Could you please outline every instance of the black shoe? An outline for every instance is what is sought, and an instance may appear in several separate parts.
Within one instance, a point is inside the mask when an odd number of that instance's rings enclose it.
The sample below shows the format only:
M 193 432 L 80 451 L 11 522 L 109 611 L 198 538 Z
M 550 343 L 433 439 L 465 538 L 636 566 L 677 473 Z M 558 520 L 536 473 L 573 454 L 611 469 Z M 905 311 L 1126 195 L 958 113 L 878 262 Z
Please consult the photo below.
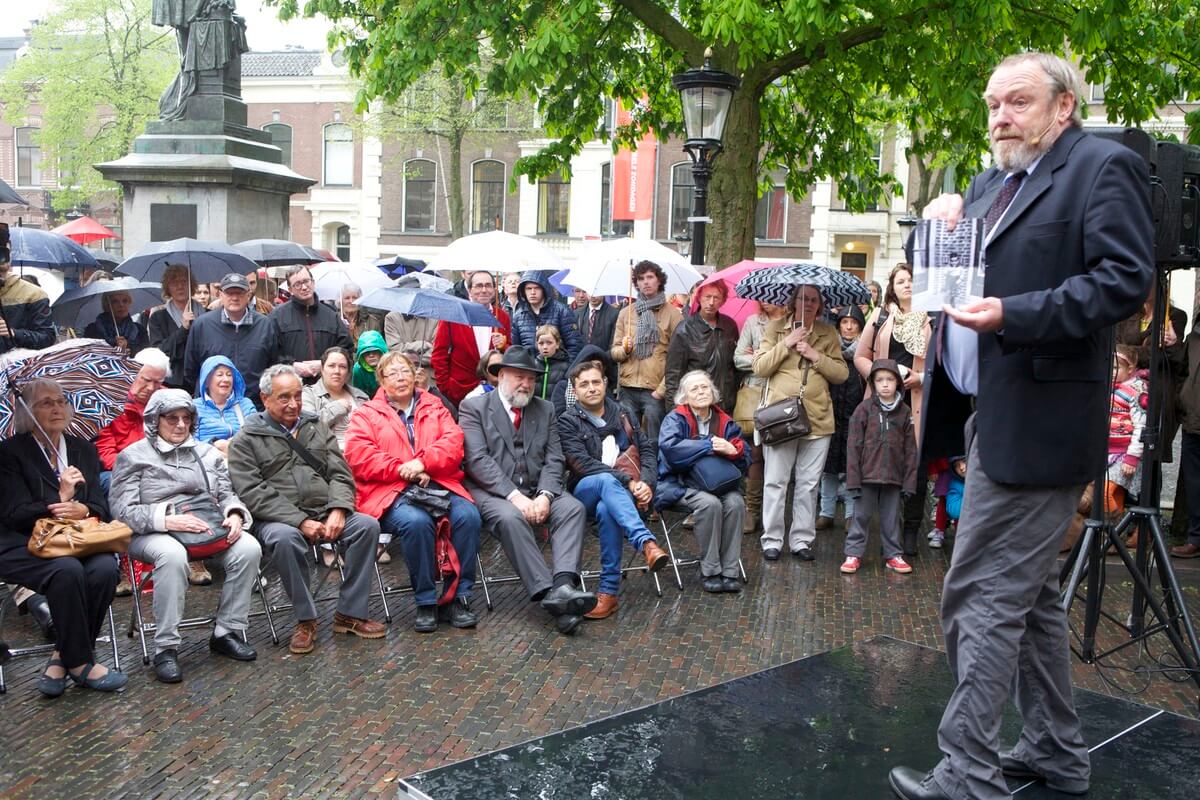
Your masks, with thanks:
M 894 793 L 904 800 L 952 800 L 941 789 L 932 777 L 932 773 L 923 773 L 907 767 L 900 766 L 892 769 L 889 774 L 889 783 Z
M 579 616 L 586 614 L 596 607 L 597 599 L 595 594 L 583 591 L 567 584 L 563 584 L 550 590 L 541 601 L 542 607 L 553 616 L 560 617 L 564 615 Z
M 763 559 L 770 561 L 777 561 L 780 557 L 780 548 L 768 548 L 763 551 Z
M 1074 795 L 1083 795 L 1088 793 L 1089 787 L 1086 782 L 1075 780 L 1061 780 L 1047 776 L 1012 755 L 1012 750 L 1007 751 L 1000 751 L 999 756 L 1002 773 L 1006 776 L 1012 778 L 1045 781 L 1048 788 L 1062 793 Z
M 251 647 L 236 633 L 231 632 L 221 636 L 212 635 L 209 641 L 209 648 L 211 652 L 239 661 L 254 661 L 257 656 L 256 651 Z
M 54 643 L 57 639 L 56 631 L 47 599 L 38 593 L 27 598 L 18 608 L 19 614 L 29 614 L 37 625 L 46 640 Z
M 722 580 L 723 591 L 727 593 L 738 593 L 742 591 L 742 583 L 738 578 L 728 577 L 723 577 Z
M 155 655 L 153 661 L 156 678 L 161 682 L 170 684 L 182 682 L 183 676 L 178 662 L 177 651 L 170 649 L 159 652 Z
M 478 622 L 478 617 L 470 609 L 468 600 L 457 596 L 450 604 L 438 607 L 438 615 L 439 621 L 448 621 L 452 627 L 462 629 L 474 628 Z
M 703 589 L 707 592 L 714 593 L 719 593 L 724 592 L 724 584 L 723 579 L 720 575 L 703 577 L 702 582 Z
M 417 632 L 424 633 L 429 633 L 437 631 L 438 621 L 437 607 L 433 605 L 418 606 L 414 623 L 414 628 Z
M 556 617 L 556 627 L 560 634 L 567 635 L 573 635 L 579 626 L 583 621 L 583 616 L 574 614 L 563 614 Z
M 815 560 L 815 556 L 809 547 L 805 546 L 801 546 L 800 548 L 792 552 L 792 555 L 800 560 L 810 562 Z

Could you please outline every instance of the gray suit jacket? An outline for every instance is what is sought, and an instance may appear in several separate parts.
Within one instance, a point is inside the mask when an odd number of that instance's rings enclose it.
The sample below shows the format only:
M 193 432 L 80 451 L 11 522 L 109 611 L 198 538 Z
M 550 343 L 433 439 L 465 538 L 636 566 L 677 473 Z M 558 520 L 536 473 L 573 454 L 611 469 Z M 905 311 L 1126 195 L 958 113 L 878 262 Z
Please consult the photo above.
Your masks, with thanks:
M 464 433 L 466 486 L 471 493 L 483 492 L 505 498 L 516 488 L 530 496 L 545 491 L 556 497 L 563 493 L 564 456 L 561 447 L 552 403 L 533 397 L 521 415 L 528 485 L 519 487 L 515 482 L 516 466 L 513 438 L 514 429 L 497 390 L 465 401 L 460 408 L 459 424 Z

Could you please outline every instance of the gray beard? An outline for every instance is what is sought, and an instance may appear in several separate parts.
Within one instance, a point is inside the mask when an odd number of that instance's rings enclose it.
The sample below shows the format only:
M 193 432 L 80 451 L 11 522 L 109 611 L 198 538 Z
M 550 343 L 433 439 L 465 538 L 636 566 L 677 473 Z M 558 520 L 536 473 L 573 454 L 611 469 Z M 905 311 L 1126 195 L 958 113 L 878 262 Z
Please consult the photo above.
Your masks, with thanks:
M 510 396 L 508 393 L 500 389 L 498 389 L 504 399 L 512 409 L 524 409 L 529 403 L 532 398 L 532 393 L 519 397 L 515 395 Z
M 1017 147 L 1005 148 L 1007 152 L 1002 155 L 1001 149 L 995 142 L 990 149 L 997 167 L 1002 171 L 1009 173 L 1020 171 L 1027 171 L 1033 163 L 1050 149 L 1058 138 L 1057 134 L 1050 133 L 1040 139 L 1037 146 L 1032 146 L 1027 142 L 1021 142 Z

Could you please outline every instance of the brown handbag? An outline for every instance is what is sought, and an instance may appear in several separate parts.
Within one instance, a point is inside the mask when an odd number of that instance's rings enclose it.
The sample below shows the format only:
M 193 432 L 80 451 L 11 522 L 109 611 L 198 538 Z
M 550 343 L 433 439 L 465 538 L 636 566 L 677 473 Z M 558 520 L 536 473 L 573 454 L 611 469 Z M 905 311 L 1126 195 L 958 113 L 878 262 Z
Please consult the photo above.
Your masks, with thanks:
M 776 445 L 811 435 L 812 427 L 804 405 L 804 399 L 807 383 L 809 366 L 807 360 L 803 370 L 803 381 L 799 396 L 786 398 L 768 405 L 765 404 L 769 389 L 769 380 L 764 387 L 761 400 L 763 404 L 754 413 L 755 436 L 763 445 Z
M 640 452 L 636 444 L 636 437 L 624 413 L 621 413 L 621 420 L 631 444 L 619 454 L 613 468 L 629 477 L 630 481 L 641 481 L 641 471 Z
M 129 526 L 117 521 L 105 523 L 94 517 L 89 517 L 82 520 L 69 520 L 54 518 L 40 518 L 36 523 L 27 544 L 28 551 L 35 556 L 46 559 L 67 556 L 82 558 L 101 553 L 127 553 L 133 531 Z

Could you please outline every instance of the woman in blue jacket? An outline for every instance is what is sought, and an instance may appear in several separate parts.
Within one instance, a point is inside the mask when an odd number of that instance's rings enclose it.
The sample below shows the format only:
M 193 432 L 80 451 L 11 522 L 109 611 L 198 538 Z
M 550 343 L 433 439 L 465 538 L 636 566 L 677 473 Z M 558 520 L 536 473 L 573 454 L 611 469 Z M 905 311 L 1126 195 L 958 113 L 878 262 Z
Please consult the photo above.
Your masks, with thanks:
M 243 377 L 230 359 L 222 355 L 208 357 L 202 364 L 198 378 L 196 439 L 214 445 L 221 453 L 226 454 L 229 439 L 239 431 L 247 417 L 257 412 L 253 402 L 245 397 L 245 382 Z

